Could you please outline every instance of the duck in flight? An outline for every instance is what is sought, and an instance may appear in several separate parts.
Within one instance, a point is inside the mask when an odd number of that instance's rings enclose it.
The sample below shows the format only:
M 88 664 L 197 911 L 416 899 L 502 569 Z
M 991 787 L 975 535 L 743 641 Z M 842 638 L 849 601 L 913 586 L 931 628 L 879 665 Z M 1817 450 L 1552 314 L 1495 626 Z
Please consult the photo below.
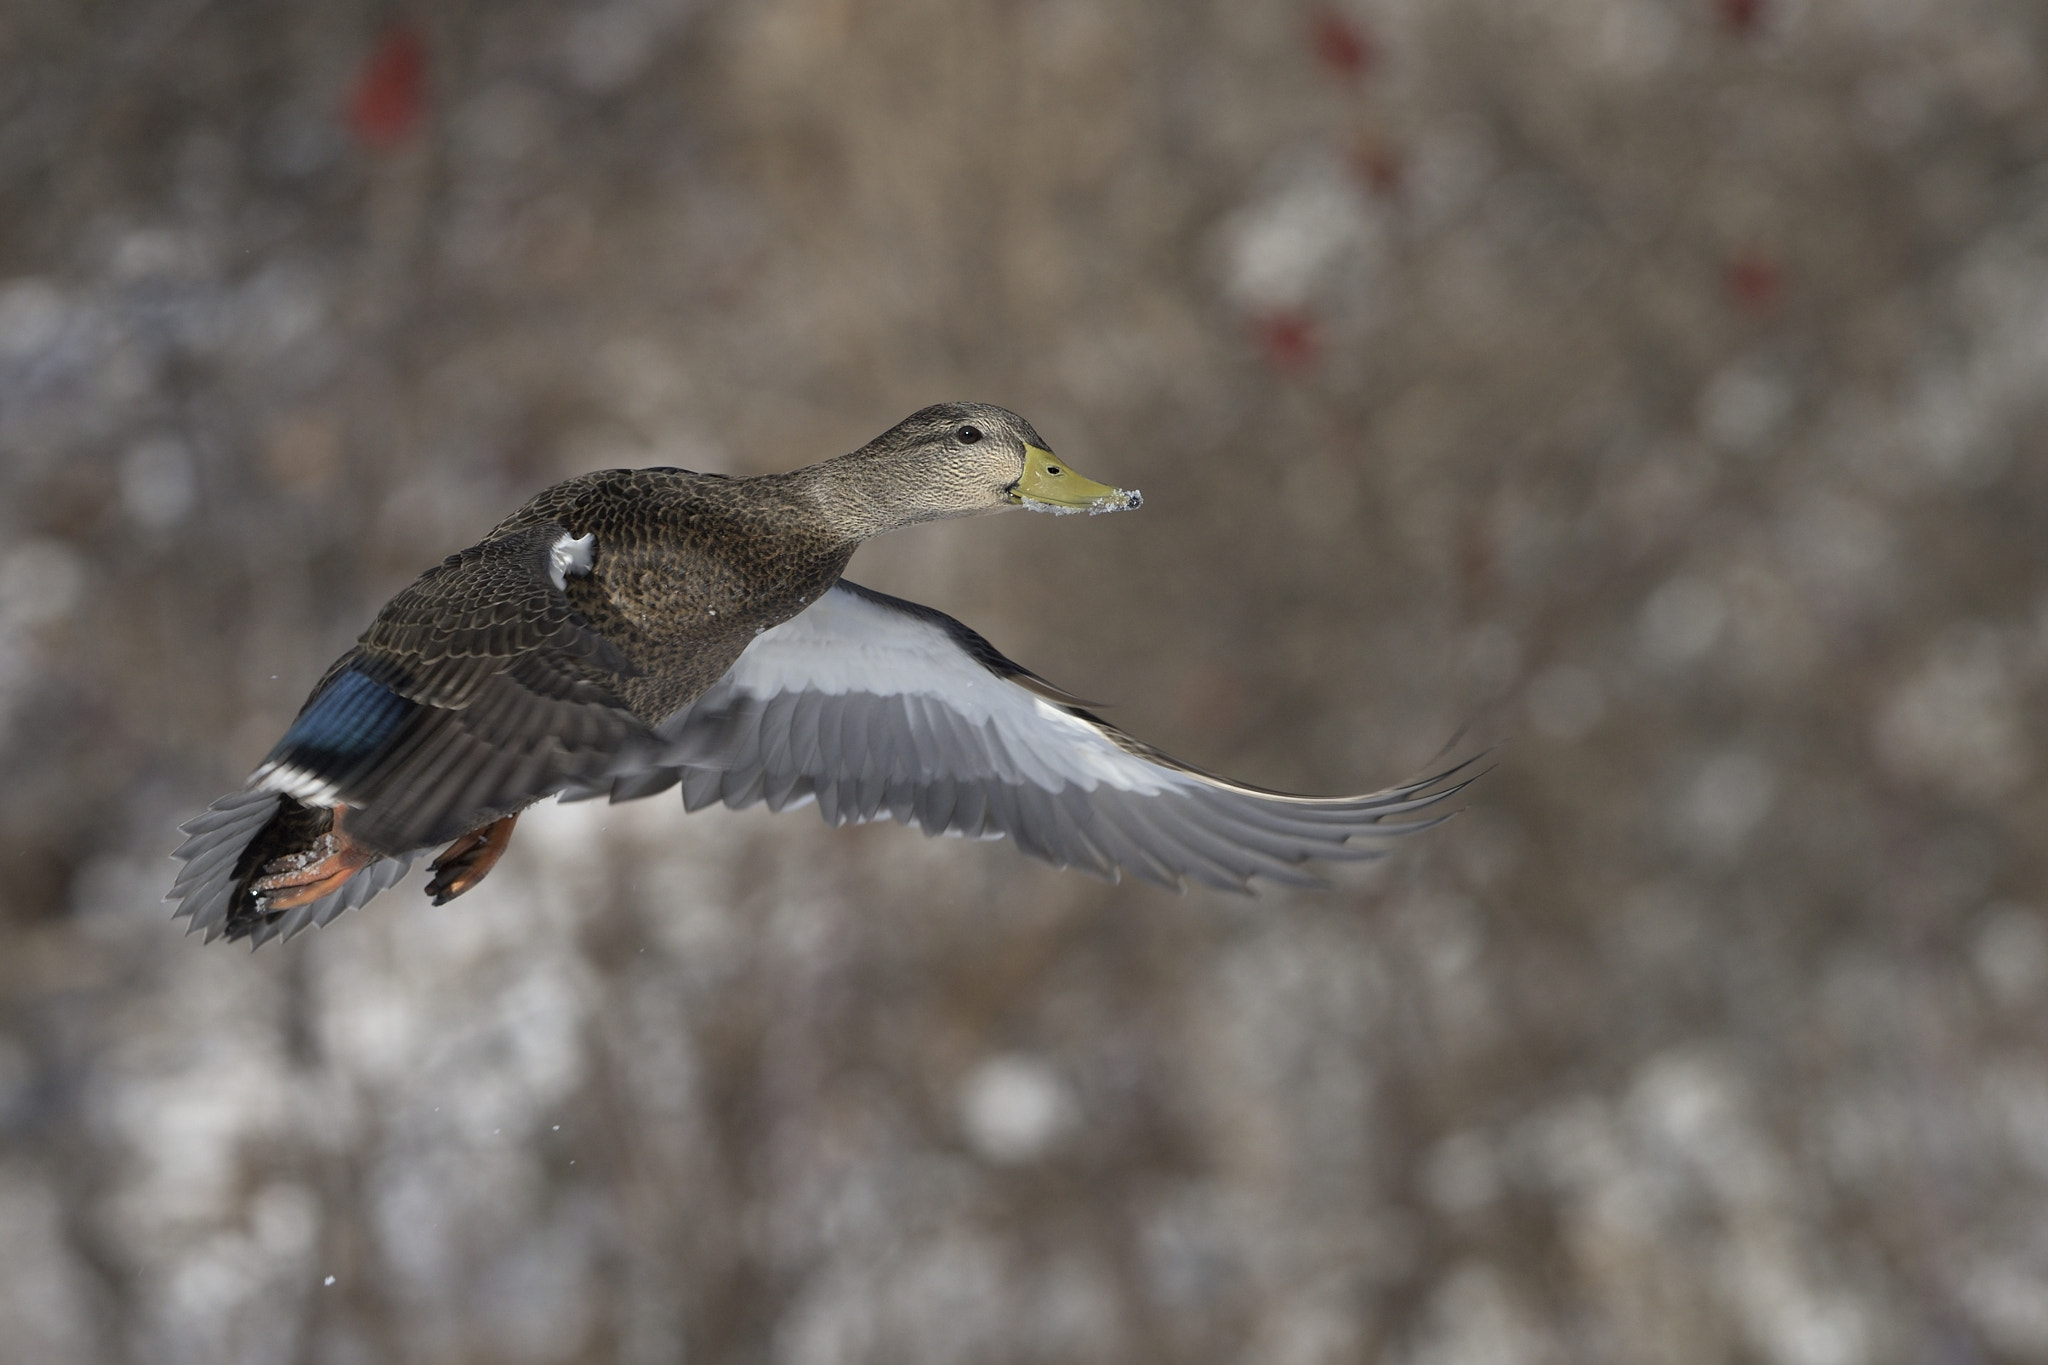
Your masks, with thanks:
M 814 804 L 832 825 L 890 817 L 933 834 L 1007 838 L 1038 859 L 1115 879 L 1122 871 L 1173 888 L 1190 881 L 1243 892 L 1253 877 L 1313 886 L 1304 861 L 1376 856 L 1372 838 L 1423 828 L 1436 818 L 1403 819 L 1462 788 L 1455 771 L 1358 797 L 1311 798 L 1247 787 L 1185 765 L 1123 733 L 944 613 L 848 583 L 840 575 L 862 540 L 918 522 L 1023 507 L 1059 514 L 1135 509 L 1141 495 L 1083 479 L 1056 457 L 1024 418 L 988 404 L 947 403 L 923 409 L 852 454 L 794 471 L 739 479 L 669 468 L 598 471 L 550 487 L 395 596 L 325 676 L 247 784 L 186 824 L 170 899 L 193 931 L 260 943 L 328 922 L 398 882 L 421 852 L 440 846 L 426 890 L 438 905 L 476 886 L 503 854 L 521 811 L 541 798 L 629 800 L 679 786 L 685 807 Z

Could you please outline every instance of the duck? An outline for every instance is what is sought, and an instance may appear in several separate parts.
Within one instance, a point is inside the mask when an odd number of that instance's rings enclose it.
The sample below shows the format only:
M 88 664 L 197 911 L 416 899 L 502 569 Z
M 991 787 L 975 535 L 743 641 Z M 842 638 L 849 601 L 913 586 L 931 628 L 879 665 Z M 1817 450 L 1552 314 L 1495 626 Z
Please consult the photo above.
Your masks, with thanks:
M 668 467 L 598 470 L 550 486 L 394 596 L 326 673 L 245 784 L 184 825 L 169 902 L 203 941 L 287 939 L 375 899 L 435 847 L 425 893 L 441 905 L 476 887 L 503 856 L 522 812 L 542 799 L 628 801 L 679 787 L 685 809 L 813 806 L 833 826 L 889 818 L 932 834 L 1010 840 L 1029 857 L 1103 877 L 1250 892 L 1254 880 L 1319 885 L 1304 863 L 1378 856 L 1387 840 L 1447 819 L 1428 810 L 1469 783 L 1464 765 L 1365 795 L 1315 798 L 1248 786 L 1183 763 L 1133 738 L 948 615 L 841 577 L 861 542 L 917 523 L 1021 508 L 1063 516 L 1135 510 L 1143 495 L 1082 477 L 1019 415 L 991 404 L 954 402 L 925 407 L 850 454 L 787 472 L 740 478 Z

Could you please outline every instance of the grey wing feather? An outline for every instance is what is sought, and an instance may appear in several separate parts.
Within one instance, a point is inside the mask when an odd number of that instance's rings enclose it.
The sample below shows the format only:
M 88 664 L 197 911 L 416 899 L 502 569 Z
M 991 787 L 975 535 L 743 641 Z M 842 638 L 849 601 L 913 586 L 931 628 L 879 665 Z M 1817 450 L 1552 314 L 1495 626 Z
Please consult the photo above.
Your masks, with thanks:
M 1033 857 L 1114 880 L 1124 871 L 1167 887 L 1192 882 L 1247 892 L 1254 877 L 1300 886 L 1320 884 L 1302 865 L 1311 860 L 1355 860 L 1380 856 L 1385 838 L 1429 827 L 1447 816 L 1401 821 L 1463 790 L 1471 762 L 1394 788 L 1355 797 L 1309 798 L 1247 786 L 1197 770 L 1134 740 L 998 653 L 983 638 L 942 614 L 843 582 L 809 610 L 757 639 L 724 679 L 658 727 L 663 748 L 645 768 L 565 791 L 564 799 L 633 799 L 681 782 L 686 806 L 766 804 L 778 810 L 815 798 L 828 824 L 856 823 L 887 816 L 933 833 L 1008 837 Z

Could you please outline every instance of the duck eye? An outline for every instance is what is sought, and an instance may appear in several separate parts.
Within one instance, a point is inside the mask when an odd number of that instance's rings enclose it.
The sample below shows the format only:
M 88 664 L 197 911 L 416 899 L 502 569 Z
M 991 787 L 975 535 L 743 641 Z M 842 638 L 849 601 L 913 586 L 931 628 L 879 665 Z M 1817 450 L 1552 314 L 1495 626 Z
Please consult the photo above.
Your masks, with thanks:
M 962 444 L 974 444 L 982 439 L 983 434 L 980 429 L 972 425 L 961 426 L 956 434 L 957 440 Z

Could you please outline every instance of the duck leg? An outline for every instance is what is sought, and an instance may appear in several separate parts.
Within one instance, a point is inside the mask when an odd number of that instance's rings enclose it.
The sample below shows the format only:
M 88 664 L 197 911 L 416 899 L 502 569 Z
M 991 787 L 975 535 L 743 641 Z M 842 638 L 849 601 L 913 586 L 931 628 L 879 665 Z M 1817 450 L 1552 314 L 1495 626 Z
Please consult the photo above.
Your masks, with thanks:
M 249 883 L 249 895 L 259 898 L 266 911 L 280 911 L 302 906 L 338 890 L 379 855 L 355 843 L 342 829 L 346 807 L 335 807 L 330 828 L 303 851 L 279 858 L 266 865 L 266 874 Z
M 474 887 L 490 872 L 507 848 L 518 816 L 516 812 L 457 839 L 430 865 L 433 875 L 426 888 L 435 905 L 444 904 Z

